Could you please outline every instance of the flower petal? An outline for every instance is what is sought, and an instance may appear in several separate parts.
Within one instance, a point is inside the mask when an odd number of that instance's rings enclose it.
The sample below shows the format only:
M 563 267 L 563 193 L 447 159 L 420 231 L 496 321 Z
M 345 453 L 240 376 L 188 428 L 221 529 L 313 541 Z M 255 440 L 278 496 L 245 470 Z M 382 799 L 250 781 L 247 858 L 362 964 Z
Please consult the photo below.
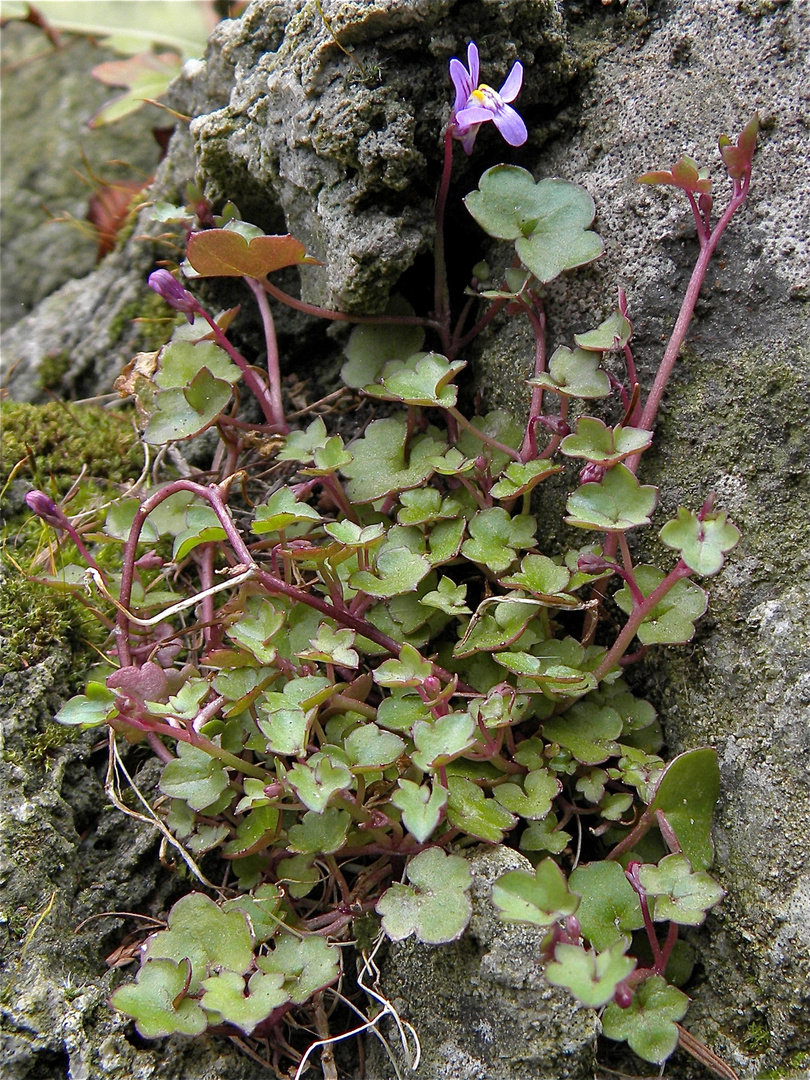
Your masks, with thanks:
M 483 106 L 477 105 L 472 105 L 459 111 L 455 116 L 455 126 L 463 132 L 472 125 L 479 124 L 495 119 L 495 115 L 493 111 Z
M 477 47 L 474 42 L 470 42 L 467 51 L 469 73 L 473 89 L 477 86 L 479 81 L 479 55 Z
M 456 96 L 453 110 L 454 114 L 464 108 L 475 86 L 462 62 L 455 58 L 451 58 L 449 67 L 450 77 L 456 92 Z
M 519 146 L 526 142 L 528 135 L 526 125 L 518 113 L 508 105 L 504 106 L 496 112 L 492 118 L 500 133 L 508 144 L 514 146 Z M 473 110 L 465 110 L 466 113 Z
M 500 91 L 500 96 L 504 102 L 511 102 L 515 100 L 522 86 L 523 76 L 523 69 L 522 65 L 519 61 L 514 64 L 505 81 Z

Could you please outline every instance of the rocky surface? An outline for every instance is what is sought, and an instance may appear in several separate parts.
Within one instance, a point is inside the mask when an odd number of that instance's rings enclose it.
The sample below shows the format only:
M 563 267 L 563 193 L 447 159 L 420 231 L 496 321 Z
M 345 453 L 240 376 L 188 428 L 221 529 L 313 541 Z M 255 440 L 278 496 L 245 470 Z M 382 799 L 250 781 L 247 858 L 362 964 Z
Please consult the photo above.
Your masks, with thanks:
M 91 69 L 115 55 L 86 38 L 65 36 L 60 49 L 54 49 L 41 31 L 22 23 L 9 23 L 3 30 L 0 52 L 3 72 L 2 87 L 3 154 L 0 169 L 5 194 L 2 205 L 2 284 L 0 288 L 0 319 L 5 330 L 60 287 L 93 271 L 97 260 L 97 240 L 86 218 L 90 196 L 101 183 L 114 181 L 143 182 L 153 174 L 161 153 L 151 130 L 167 123 L 163 112 L 150 106 L 116 125 L 90 129 L 87 124 L 114 92 L 90 76 Z
M 239 23 L 221 24 L 204 66 L 189 70 L 174 92 L 196 118 L 189 132 L 177 133 L 159 190 L 171 199 L 195 168 L 211 196 L 232 196 L 245 216 L 270 229 L 288 224 L 326 264 L 303 275 L 302 291 L 311 300 L 379 310 L 396 284 L 420 300 L 441 125 L 450 104 L 445 62 L 472 37 L 488 44 L 482 59 L 495 86 L 518 55 L 528 68 L 521 109 L 535 135 L 512 159 L 536 172 L 582 181 L 594 196 L 608 253 L 600 265 L 554 288 L 548 306 L 552 347 L 605 317 L 621 284 L 628 294 L 641 372 L 653 371 L 697 252 L 691 216 L 676 193 L 632 186 L 633 175 L 672 163 L 682 151 L 717 169 L 716 135 L 737 133 L 756 108 L 763 124 L 751 197 L 720 247 L 643 478 L 661 485 L 663 511 L 698 506 L 712 489 L 743 532 L 742 542 L 713 586 L 710 613 L 691 648 L 655 651 L 635 677 L 659 708 L 671 750 L 715 744 L 723 773 L 716 831 L 717 870 L 729 896 L 694 939 L 701 952 L 688 1026 L 750 1080 L 776 1068 L 786 1077 L 807 1076 L 810 1048 L 807 834 L 810 827 L 810 708 L 807 432 L 810 368 L 806 339 L 808 285 L 807 84 L 802 61 L 810 39 L 810 13 L 800 0 L 663 0 L 648 4 L 567 3 L 565 22 L 555 5 L 508 0 L 460 6 L 445 0 L 341 0 L 329 5 L 330 34 L 311 3 L 258 0 Z M 67 744 L 46 773 L 26 762 L 25 747 L 65 689 L 50 667 L 15 676 L 4 699 L 12 737 L 23 741 L 5 763 L 11 790 L 5 887 L 11 982 L 5 994 L 8 1076 L 246 1077 L 254 1067 L 224 1043 L 137 1045 L 102 1005 L 111 976 L 98 974 L 116 935 L 69 945 L 62 931 L 105 907 L 140 909 L 166 895 L 152 873 L 154 840 L 102 808 L 95 762 Z M 107 390 L 137 335 L 114 319 L 140 297 L 154 251 L 131 241 L 83 280 L 70 282 L 4 335 L 6 360 L 21 358 L 11 387 L 16 397 L 36 399 L 36 372 L 45 357 L 64 349 L 71 357 L 65 390 Z M 495 1066 L 490 1044 L 469 1027 L 453 999 L 462 979 L 474 998 L 484 987 L 523 1008 L 535 986 L 525 969 L 510 981 L 489 970 L 500 942 L 476 929 L 452 968 L 436 953 L 408 945 L 392 951 L 382 979 L 419 1024 L 430 1076 L 523 1077 L 526 1060 Z M 476 382 L 490 399 L 520 412 L 533 346 L 521 329 L 495 327 L 475 352 Z M 536 1007 L 578 1046 L 572 1077 L 593 1055 L 580 1014 L 538 988 Z M 479 170 L 504 157 L 494 132 L 481 133 L 473 165 L 458 174 L 453 197 L 472 188 Z M 474 257 L 479 239 L 460 214 L 450 221 L 454 243 Z M 707 1076 L 680 1053 L 671 1066 L 679 1078 Z M 115 868 L 91 838 L 112 828 Z M 56 889 L 51 914 L 38 923 Z

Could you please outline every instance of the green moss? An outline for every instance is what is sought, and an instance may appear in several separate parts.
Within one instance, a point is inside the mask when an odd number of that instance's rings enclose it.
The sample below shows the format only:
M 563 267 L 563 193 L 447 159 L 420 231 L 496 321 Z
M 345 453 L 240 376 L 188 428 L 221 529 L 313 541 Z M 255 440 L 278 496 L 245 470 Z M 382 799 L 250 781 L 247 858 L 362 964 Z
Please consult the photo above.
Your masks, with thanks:
M 151 289 L 147 289 L 138 299 L 123 307 L 110 322 L 109 328 L 110 338 L 113 343 L 121 339 L 132 323 L 136 321 L 138 333 L 132 347 L 137 351 L 155 351 L 167 342 L 179 319 L 170 312 L 164 300 Z
M 60 388 L 62 381 L 70 366 L 70 356 L 68 352 L 64 351 L 44 356 L 40 362 L 38 378 L 39 386 L 43 389 L 56 390 Z
M 770 1032 L 766 1024 L 761 1021 L 753 1021 L 750 1026 L 744 1040 L 744 1044 L 747 1050 L 753 1054 L 761 1054 L 765 1052 L 770 1048 L 771 1040 Z
M 56 649 L 69 651 L 77 657 L 86 651 L 88 639 L 105 632 L 101 626 L 89 617 L 84 607 L 74 598 L 27 579 L 15 571 L 5 568 L 0 593 L 0 623 L 3 646 L 0 662 L 0 675 L 30 667 L 41 662 Z M 40 754 L 45 754 L 50 747 L 45 738 Z
M 21 475 L 40 487 L 47 485 L 50 495 L 61 495 L 68 491 L 84 467 L 87 476 L 118 483 L 137 478 L 143 468 L 143 455 L 135 433 L 126 415 L 107 411 L 92 405 L 74 406 L 54 402 L 43 405 L 7 402 L 0 405 L 3 427 L 3 438 L 0 450 L 0 487 L 5 487 L 11 473 L 20 462 L 25 463 L 15 475 Z
M 775 1068 L 767 1071 L 761 1074 L 760 1080 L 799 1080 L 800 1075 L 799 1070 L 803 1070 L 810 1062 L 810 1052 L 800 1051 L 793 1055 L 785 1066 Z

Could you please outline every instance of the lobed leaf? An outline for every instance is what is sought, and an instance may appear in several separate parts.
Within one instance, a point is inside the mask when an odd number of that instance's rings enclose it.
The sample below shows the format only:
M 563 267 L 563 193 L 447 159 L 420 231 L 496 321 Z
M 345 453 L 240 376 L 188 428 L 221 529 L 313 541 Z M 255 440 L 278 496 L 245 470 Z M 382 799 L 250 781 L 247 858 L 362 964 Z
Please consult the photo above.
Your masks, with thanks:
M 541 373 L 527 381 L 529 386 L 552 390 L 562 397 L 571 398 L 593 399 L 607 397 L 610 392 L 610 381 L 606 372 L 600 368 L 600 358 L 581 348 L 571 350 L 561 345 L 553 354 L 549 362 L 549 371 Z
M 623 532 L 629 529 L 649 522 L 657 501 L 657 488 L 647 485 L 641 485 L 633 473 L 620 463 L 609 470 L 600 483 L 586 483 L 569 496 L 566 506 L 568 513 L 564 520 L 569 524 L 577 527 L 609 532 Z
M 642 927 L 644 922 L 638 895 L 626 877 L 620 864 L 615 861 L 600 861 L 578 867 L 570 874 L 569 888 L 582 898 L 577 913 L 583 935 L 600 953 L 618 942 L 629 943 L 631 932 Z
M 188 240 L 186 253 L 188 261 L 200 277 L 249 277 L 260 280 L 272 272 L 287 267 L 306 263 L 317 264 L 317 260 L 307 255 L 305 246 L 289 234 L 281 235 L 255 235 L 248 239 L 240 230 L 241 222 L 231 222 L 223 228 L 192 233 Z
M 409 832 L 420 844 L 428 840 L 439 823 L 448 798 L 448 790 L 435 783 L 421 785 L 401 777 L 397 782 L 397 789 L 391 794 L 391 801 L 402 813 L 402 820 Z
M 705 871 L 694 871 L 686 855 L 676 853 L 664 857 L 657 865 L 642 865 L 638 871 L 639 880 L 648 896 L 655 897 L 654 916 L 655 921 L 670 921 L 683 925 L 700 926 L 705 920 L 707 910 L 721 901 L 725 893 L 716 881 Z
M 686 1013 L 690 999 L 675 987 L 671 986 L 658 974 L 644 981 L 636 991 L 629 1007 L 623 1009 L 614 1003 L 609 1004 L 602 1015 L 602 1032 L 609 1038 L 620 1041 L 627 1041 L 633 1051 L 644 1060 L 660 1065 L 673 1053 L 678 1043 L 678 1031 L 676 1024 Z
M 553 961 L 545 966 L 544 974 L 551 984 L 567 988 L 582 1004 L 596 1009 L 610 1002 L 617 987 L 636 967 L 636 959 L 624 955 L 629 943 L 617 940 L 601 954 L 578 945 L 561 943 L 556 946 Z
M 464 199 L 465 205 L 477 222 L 489 235 L 499 239 L 514 240 L 517 253 L 526 268 L 544 285 L 566 270 L 592 262 L 604 252 L 604 246 L 600 237 L 589 228 L 595 216 L 595 206 L 591 197 L 583 187 L 565 180 L 545 179 L 536 184 L 530 173 L 516 166 L 498 165 L 485 171 L 479 182 L 479 188 Z
M 642 644 L 677 644 L 690 641 L 695 632 L 694 622 L 705 613 L 708 603 L 708 594 L 693 582 L 683 578 L 678 580 L 640 624 L 637 631 L 637 637 Z M 648 565 L 639 565 L 634 570 L 637 585 L 646 598 L 660 585 L 666 575 L 656 567 Z M 614 600 L 621 609 L 629 614 L 635 609 L 635 600 L 626 584 L 614 594 Z
M 471 883 L 471 874 L 467 861 L 459 856 L 446 854 L 441 848 L 431 847 L 419 853 L 408 864 L 405 872 L 412 885 L 394 884 L 381 897 L 376 908 L 382 919 L 383 928 L 390 939 L 397 942 L 413 935 L 426 944 L 437 944 L 455 940 L 461 936 L 469 921 L 472 909 L 468 893 Z
M 680 556 L 689 568 L 701 576 L 710 576 L 719 572 L 724 562 L 724 555 L 735 547 L 740 538 L 740 531 L 727 520 L 725 512 L 700 515 L 679 506 L 677 519 L 667 522 L 659 533 L 659 537 L 665 545 L 680 552 Z
M 551 858 L 547 858 L 538 864 L 533 874 L 526 870 L 513 870 L 497 879 L 492 888 L 492 898 L 504 921 L 530 924 L 542 927 L 549 927 L 562 918 L 575 913 L 581 900 L 569 890 L 564 874 Z
M 185 995 L 189 983 L 190 965 L 188 960 L 153 959 L 145 962 L 137 973 L 135 983 L 128 983 L 118 987 L 111 995 L 110 1002 L 115 1009 L 134 1019 L 137 1030 L 144 1038 L 156 1038 L 176 1034 L 201 1035 L 208 1027 L 208 1018 L 198 1003 Z

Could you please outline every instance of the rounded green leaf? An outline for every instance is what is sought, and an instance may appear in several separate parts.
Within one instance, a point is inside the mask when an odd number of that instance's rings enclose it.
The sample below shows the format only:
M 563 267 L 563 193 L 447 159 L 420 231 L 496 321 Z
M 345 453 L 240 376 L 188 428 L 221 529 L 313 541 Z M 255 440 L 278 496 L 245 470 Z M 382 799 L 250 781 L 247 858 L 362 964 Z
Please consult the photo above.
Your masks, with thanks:
M 311 934 L 301 937 L 286 933 L 274 940 L 274 948 L 268 954 L 257 957 L 256 964 L 262 972 L 279 974 L 283 977 L 285 994 L 294 1004 L 303 1004 L 318 990 L 336 980 L 340 967 L 340 948 L 329 944 L 320 934 Z
M 184 800 L 193 809 L 199 811 L 213 804 L 228 787 L 229 783 L 228 776 L 220 761 L 186 742 L 178 741 L 176 747 L 178 757 L 164 765 L 159 785 L 162 792 L 170 797 Z
M 87 729 L 104 724 L 106 720 L 114 718 L 118 712 L 115 704 L 116 696 L 103 683 L 89 682 L 85 688 L 85 694 L 77 695 L 68 700 L 56 714 L 54 719 L 62 724 Z
M 632 326 L 628 319 L 618 309 L 594 330 L 574 335 L 575 344 L 581 349 L 602 352 L 625 347 L 632 335 Z
M 405 417 L 397 416 L 374 421 L 368 426 L 363 437 L 351 444 L 352 462 L 343 466 L 341 471 L 348 477 L 347 494 L 351 501 L 360 503 L 369 502 L 385 497 L 389 493 L 419 486 L 432 475 L 434 468 L 429 459 L 444 452 L 445 444 L 431 431 L 417 435 L 410 440 L 406 456 L 407 422 Z
M 560 919 L 575 913 L 580 903 L 580 898 L 569 890 L 564 874 L 552 859 L 548 858 L 538 864 L 534 874 L 526 870 L 511 871 L 499 878 L 493 885 L 492 896 L 503 920 L 509 922 L 526 923 L 543 927 L 551 926 Z
M 678 580 L 640 624 L 636 633 L 641 644 L 679 644 L 691 640 L 695 631 L 694 622 L 704 614 L 708 605 L 708 594 L 693 581 L 683 578 Z M 658 568 L 648 565 L 640 565 L 634 571 L 637 583 L 643 595 L 647 598 L 667 576 Z M 629 614 L 634 610 L 635 601 L 628 587 L 625 585 L 614 594 L 614 600 L 621 609 Z
M 515 166 L 497 165 L 482 174 L 478 190 L 469 194 L 464 201 L 472 216 L 491 237 L 516 241 L 516 251 L 524 265 L 541 283 L 548 283 L 565 270 L 594 261 L 605 251 L 601 238 L 589 229 L 595 215 L 595 205 L 587 191 L 579 185 L 561 179 L 545 179 L 536 184 L 530 173 Z
M 702 576 L 710 576 L 720 571 L 724 561 L 724 555 L 735 547 L 740 538 L 740 531 L 727 520 L 725 512 L 704 515 L 701 519 L 698 514 L 679 506 L 677 519 L 667 522 L 659 534 L 661 541 L 669 547 L 679 551 L 682 559 L 694 572 Z
M 476 727 L 475 722 L 468 712 L 450 713 L 430 721 L 418 720 L 414 723 L 412 731 L 416 749 L 411 756 L 414 763 L 420 768 L 427 772 L 445 765 L 462 754 L 474 744 Z
M 204 992 L 200 1005 L 210 1014 L 212 1023 L 231 1023 L 240 1028 L 248 1036 L 260 1022 L 268 1018 L 275 1009 L 290 1000 L 283 987 L 284 979 L 280 973 L 266 974 L 258 970 L 250 977 L 245 994 L 245 979 L 234 971 L 222 971 L 203 980 L 201 984 Z
M 192 1036 L 202 1034 L 208 1026 L 208 1017 L 196 1001 L 183 995 L 188 987 L 190 965 L 188 960 L 154 959 L 145 962 L 138 972 L 135 983 L 127 983 L 117 988 L 110 997 L 110 1004 L 117 1010 L 134 1019 L 137 1030 L 144 1038 L 158 1038 L 178 1033 Z
M 349 813 L 336 807 L 329 807 L 320 814 L 313 811 L 307 811 L 299 823 L 289 828 L 289 846 L 292 851 L 307 854 L 323 853 L 328 854 L 339 850 L 344 844 L 351 821 Z
M 310 756 L 306 762 L 296 762 L 287 774 L 286 781 L 294 790 L 300 800 L 310 810 L 321 814 L 326 807 L 332 795 L 349 789 L 352 783 L 352 775 L 347 767 L 340 762 L 334 763 L 326 754 L 316 753 Z
M 239 910 L 223 911 L 213 900 L 201 893 L 195 892 L 182 897 L 171 909 L 168 919 L 168 930 L 158 932 L 147 939 L 143 952 L 145 959 L 171 959 L 176 961 L 189 960 L 192 967 L 189 992 L 194 994 L 199 990 L 200 982 L 207 974 L 210 966 L 245 974 L 253 962 L 253 944 L 245 914 Z
M 620 863 L 613 861 L 601 861 L 578 867 L 570 874 L 569 887 L 582 898 L 577 913 L 583 935 L 599 952 L 608 949 L 618 941 L 629 942 L 631 932 L 644 925 L 639 897 L 626 877 Z
M 649 897 L 655 896 L 654 921 L 670 921 L 683 925 L 700 925 L 704 922 L 707 910 L 721 901 L 725 893 L 716 881 L 705 871 L 693 871 L 688 858 L 680 852 L 664 857 L 657 866 L 645 864 L 638 869 L 639 880 Z
M 341 371 L 341 377 L 348 386 L 357 389 L 375 382 L 389 361 L 404 361 L 419 351 L 424 339 L 424 329 L 419 326 L 391 324 L 364 324 L 354 327 L 344 348 L 344 354 L 348 358 Z M 413 316 L 414 311 L 411 305 L 401 297 L 393 297 L 385 313 L 390 315 Z
M 469 835 L 485 841 L 498 843 L 502 841 L 505 834 L 513 829 L 517 821 L 516 817 L 502 806 L 493 798 L 488 798 L 482 789 L 472 781 L 460 776 L 449 775 L 448 780 L 449 794 L 447 816 L 451 823 Z
M 522 785 L 510 782 L 497 785 L 493 792 L 495 799 L 509 811 L 528 820 L 542 820 L 550 813 L 552 801 L 563 790 L 560 781 L 543 768 L 529 772 L 523 779 Z
M 169 342 L 159 353 L 159 369 L 154 379 L 155 384 L 162 390 L 188 385 L 204 367 L 216 378 L 234 384 L 241 378 L 242 373 L 238 366 L 233 363 L 225 350 L 212 341 L 203 341 L 195 342 L 178 340 Z
M 565 437 L 560 446 L 561 452 L 567 456 L 581 458 L 608 467 L 614 465 L 625 458 L 646 450 L 652 443 L 652 432 L 642 429 L 630 427 L 624 428 L 619 424 L 613 429 L 597 418 L 583 416 L 578 418 L 575 432 Z
M 556 742 L 570 751 L 577 760 L 588 765 L 598 764 L 617 754 L 619 749 L 617 741 L 622 731 L 623 723 L 618 711 L 607 706 L 601 706 L 589 700 L 576 703 L 564 714 L 550 718 L 543 722 L 543 735 L 547 740 Z
M 391 940 L 398 941 L 413 935 L 426 944 L 437 944 L 455 940 L 461 936 L 469 921 L 472 909 L 468 893 L 471 883 L 471 874 L 467 861 L 459 856 L 447 855 L 441 848 L 433 847 L 417 854 L 407 866 L 406 873 L 411 885 L 394 884 L 381 896 L 376 909 L 382 917 L 383 928 Z
M 434 782 L 433 785 L 420 785 L 401 777 L 397 782 L 399 788 L 391 794 L 391 801 L 402 813 L 402 820 L 411 835 L 420 843 L 425 843 L 439 823 L 448 798 L 447 790 Z
M 561 345 L 553 354 L 549 362 L 549 371 L 541 373 L 528 381 L 528 385 L 552 390 L 562 397 L 571 398 L 593 399 L 605 397 L 610 393 L 610 381 L 606 372 L 599 367 L 601 358 L 580 348 L 573 350 Z
M 586 483 L 570 495 L 567 502 L 568 515 L 565 519 L 566 523 L 577 527 L 609 532 L 623 532 L 631 528 L 648 523 L 657 501 L 657 488 L 647 485 L 641 485 L 633 473 L 621 463 L 611 468 L 599 483 Z
M 417 406 L 450 408 L 456 404 L 457 388 L 451 381 L 467 364 L 463 361 L 450 362 L 443 355 L 431 352 L 426 354 L 418 353 L 403 362 L 389 363 L 383 371 L 380 385 L 365 385 L 364 392 L 370 396 Z
M 688 1009 L 689 998 L 679 990 L 668 984 L 661 976 L 655 975 L 643 982 L 637 990 L 629 1007 L 624 1009 L 613 1003 L 609 1004 L 602 1015 L 602 1028 L 604 1036 L 619 1041 L 627 1041 L 633 1051 L 645 1061 L 660 1064 L 672 1054 L 678 1043 L 678 1031 L 675 1023 L 682 1019 Z
M 147 443 L 161 445 L 173 441 L 180 441 L 200 433 L 213 423 L 229 402 L 231 395 L 231 383 L 215 377 L 204 367 L 194 377 L 190 383 L 182 387 L 175 387 L 157 392 L 155 399 L 155 409 L 144 431 L 144 438 Z
M 694 869 L 704 870 L 712 863 L 711 823 L 720 788 L 720 776 L 716 751 L 711 748 L 699 748 L 682 753 L 671 761 L 659 780 L 649 810 L 653 814 L 662 813 L 670 828 L 674 831 L 682 851 Z
M 597 1009 L 610 1001 L 618 984 L 630 974 L 636 965 L 636 960 L 624 955 L 628 942 L 618 941 L 601 953 L 572 944 L 557 944 L 554 955 L 554 960 L 545 967 L 545 976 L 552 985 L 565 987 L 584 1005 Z

